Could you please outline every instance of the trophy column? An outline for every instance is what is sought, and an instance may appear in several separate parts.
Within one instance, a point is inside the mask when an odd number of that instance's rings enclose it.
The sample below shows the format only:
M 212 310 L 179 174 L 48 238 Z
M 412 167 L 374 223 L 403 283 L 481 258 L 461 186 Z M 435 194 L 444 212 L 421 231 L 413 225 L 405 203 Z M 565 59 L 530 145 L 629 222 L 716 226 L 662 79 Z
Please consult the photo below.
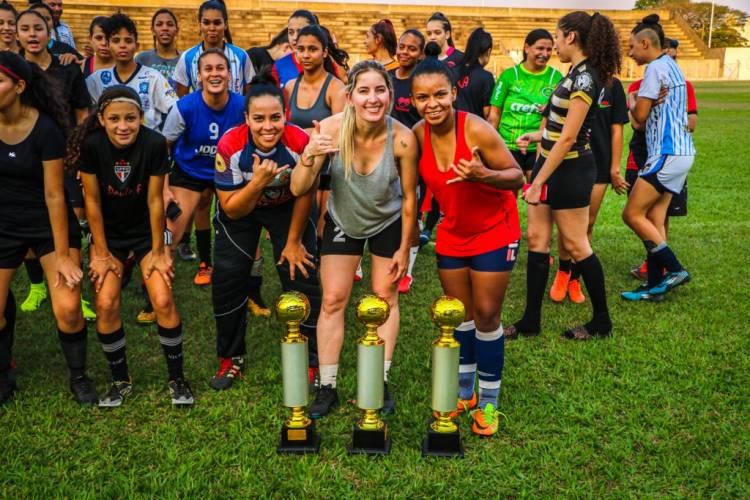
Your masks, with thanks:
M 276 452 L 296 454 L 319 453 L 320 437 L 315 431 L 314 422 L 306 416 L 304 408 L 308 403 L 308 386 L 307 382 L 308 362 L 308 348 L 307 339 L 300 331 L 299 324 L 309 316 L 310 305 L 306 296 L 298 292 L 285 292 L 276 300 L 275 309 L 278 320 L 286 325 L 286 334 L 281 343 L 282 376 L 283 382 L 283 405 L 291 409 L 291 418 L 284 422 L 281 432 L 281 440 Z
M 385 341 L 378 336 L 377 328 L 387 320 L 389 315 L 389 307 L 386 301 L 375 295 L 366 295 L 356 304 L 356 320 L 366 326 L 365 336 L 357 340 L 357 406 L 364 411 L 364 416 L 354 426 L 352 443 L 348 450 L 350 454 L 365 454 L 380 455 L 390 453 L 391 441 L 386 424 L 380 419 L 379 412 L 383 405 L 384 397 L 384 367 Z
M 433 320 L 440 330 L 440 335 L 432 344 L 432 408 L 438 418 L 430 425 L 422 444 L 422 456 L 464 457 L 464 451 L 458 427 L 451 417 L 451 413 L 455 411 L 458 399 L 459 343 L 454 336 L 454 329 L 463 322 L 465 315 L 465 307 L 461 301 L 453 297 L 441 296 L 432 303 L 430 312 Z

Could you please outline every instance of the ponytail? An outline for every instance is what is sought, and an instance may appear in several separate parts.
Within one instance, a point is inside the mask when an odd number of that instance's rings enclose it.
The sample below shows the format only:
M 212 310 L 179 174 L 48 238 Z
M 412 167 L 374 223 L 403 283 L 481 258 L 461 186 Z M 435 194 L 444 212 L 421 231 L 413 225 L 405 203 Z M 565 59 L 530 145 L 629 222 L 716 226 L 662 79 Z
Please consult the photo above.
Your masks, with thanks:
M 558 24 L 564 35 L 574 32 L 576 33 L 576 41 L 590 64 L 598 74 L 603 83 L 607 84 L 611 82 L 613 75 L 620 72 L 622 60 L 620 39 L 617 31 L 610 19 L 597 12 L 592 15 L 582 11 L 576 11 L 563 16 Z

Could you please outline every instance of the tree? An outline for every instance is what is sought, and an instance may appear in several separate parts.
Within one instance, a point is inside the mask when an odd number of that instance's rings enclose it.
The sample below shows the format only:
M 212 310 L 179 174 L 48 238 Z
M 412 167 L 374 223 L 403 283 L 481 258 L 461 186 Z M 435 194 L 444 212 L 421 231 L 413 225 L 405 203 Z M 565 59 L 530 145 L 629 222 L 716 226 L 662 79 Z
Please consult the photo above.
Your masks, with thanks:
M 711 13 L 711 2 L 691 3 L 684 0 L 636 0 L 635 9 L 649 9 L 660 8 L 667 9 L 682 17 L 706 44 L 708 44 Z M 722 5 L 715 5 L 712 37 L 712 48 L 750 46 L 750 42 L 742 36 L 741 32 L 749 17 L 748 13 Z

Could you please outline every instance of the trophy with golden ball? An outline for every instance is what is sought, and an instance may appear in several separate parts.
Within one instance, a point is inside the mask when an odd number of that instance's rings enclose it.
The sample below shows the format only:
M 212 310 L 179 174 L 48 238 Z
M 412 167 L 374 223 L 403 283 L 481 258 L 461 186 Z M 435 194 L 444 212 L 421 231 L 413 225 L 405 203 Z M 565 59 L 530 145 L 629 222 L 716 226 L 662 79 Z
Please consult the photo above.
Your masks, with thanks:
M 300 454 L 319 453 L 321 438 L 315 431 L 314 422 L 306 416 L 304 408 L 308 403 L 308 340 L 300 331 L 300 323 L 306 319 L 310 312 L 310 302 L 304 294 L 297 292 L 287 292 L 280 295 L 275 304 L 276 318 L 286 325 L 286 334 L 281 343 L 281 352 L 284 406 L 291 408 L 291 417 L 283 423 L 281 434 L 281 442 L 277 449 L 277 453 L 292 454 Z
M 356 320 L 365 326 L 365 335 L 357 340 L 357 407 L 364 411 L 364 415 L 354 426 L 352 443 L 348 450 L 350 454 L 360 454 L 381 455 L 390 453 L 391 441 L 387 426 L 380 418 L 379 413 L 384 403 L 384 375 L 385 341 L 378 336 L 377 328 L 388 319 L 390 311 L 386 301 L 375 295 L 366 295 L 357 302 L 356 309 Z

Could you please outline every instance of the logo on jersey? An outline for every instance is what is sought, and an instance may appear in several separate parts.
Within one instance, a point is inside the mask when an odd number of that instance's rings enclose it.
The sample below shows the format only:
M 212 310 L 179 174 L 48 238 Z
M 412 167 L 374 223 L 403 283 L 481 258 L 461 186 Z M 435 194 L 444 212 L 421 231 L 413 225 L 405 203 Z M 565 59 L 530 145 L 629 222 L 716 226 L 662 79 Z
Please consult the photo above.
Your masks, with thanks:
M 593 87 L 594 82 L 591 77 L 588 73 L 581 73 L 576 77 L 575 84 L 576 88 L 580 90 L 586 91 L 590 91 Z
M 114 171 L 115 175 L 121 183 L 124 183 L 129 176 L 131 172 L 131 165 L 124 160 L 121 160 L 114 164 Z
M 554 90 L 554 88 L 552 87 L 544 87 L 541 92 L 544 97 L 549 98 L 552 94 Z
M 411 99 L 407 97 L 398 97 L 395 105 L 395 109 L 398 111 L 403 112 L 409 112 L 411 103 Z
M 224 160 L 221 154 L 216 154 L 215 167 L 216 171 L 221 173 L 226 171 L 226 165 Z
M 149 88 L 149 83 L 147 82 L 140 82 L 139 85 L 139 93 L 144 94 L 148 94 Z
M 598 104 L 599 108 L 607 108 L 611 107 L 611 105 L 610 101 L 606 99 L 605 94 L 605 89 L 603 88 L 599 95 Z
M 528 114 L 540 113 L 541 111 L 537 104 L 532 104 L 512 103 L 510 107 L 511 111 L 519 113 Z
M 103 70 L 100 76 L 100 78 L 102 83 L 106 85 L 108 85 L 112 80 L 112 75 L 111 71 L 107 70 Z

